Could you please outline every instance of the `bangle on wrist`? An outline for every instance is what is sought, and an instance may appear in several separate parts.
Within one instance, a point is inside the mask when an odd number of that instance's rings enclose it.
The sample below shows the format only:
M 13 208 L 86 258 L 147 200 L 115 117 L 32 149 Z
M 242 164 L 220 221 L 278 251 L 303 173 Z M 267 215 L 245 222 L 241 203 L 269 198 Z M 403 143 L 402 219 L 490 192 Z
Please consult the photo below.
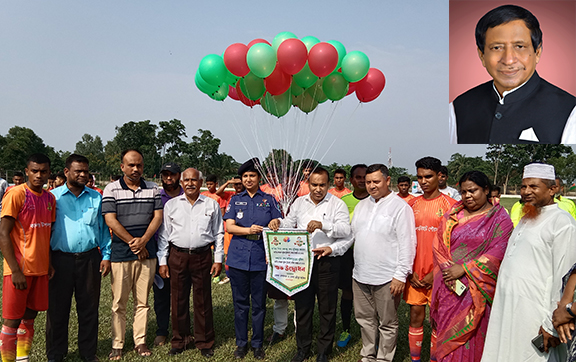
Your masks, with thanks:
M 566 305 L 566 310 L 574 319 L 576 316 L 576 314 L 572 311 L 572 307 L 573 303 L 571 302 Z

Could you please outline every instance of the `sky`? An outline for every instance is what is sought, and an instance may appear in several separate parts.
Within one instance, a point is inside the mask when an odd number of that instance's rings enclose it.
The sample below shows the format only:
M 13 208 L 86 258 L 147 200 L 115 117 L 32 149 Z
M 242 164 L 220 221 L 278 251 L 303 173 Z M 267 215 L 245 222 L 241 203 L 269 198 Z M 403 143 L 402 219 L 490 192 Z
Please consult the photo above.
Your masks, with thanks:
M 57 150 L 72 151 L 83 134 L 99 135 L 105 142 L 115 137 L 115 127 L 130 121 L 150 120 L 155 123 L 176 118 L 182 121 L 190 138 L 199 129 L 208 129 L 222 141 L 220 149 L 242 162 L 252 156 L 265 156 L 271 148 L 286 148 L 295 158 L 306 157 L 320 159 L 324 164 L 387 163 L 390 149 L 394 166 L 406 168 L 414 174 L 414 160 L 428 155 L 437 157 L 446 163 L 455 152 L 469 156 L 482 156 L 486 150 L 485 145 L 449 145 L 448 133 L 448 0 L 302 1 L 238 1 L 234 2 L 194 1 L 34 1 L 4 0 L 0 7 L 0 134 L 5 135 L 12 126 L 28 127 Z M 217 102 L 200 92 L 194 84 L 194 76 L 202 58 L 210 53 L 221 54 L 232 43 L 247 43 L 256 38 L 263 38 L 271 42 L 275 35 L 289 30 L 300 38 L 311 35 L 323 41 L 337 40 L 343 43 L 348 51 L 359 50 L 368 56 L 372 66 L 380 69 L 386 77 L 386 86 L 380 97 L 371 102 L 361 104 L 353 94 L 336 103 L 325 102 L 307 116 L 294 108 L 285 116 L 279 119 L 269 116 L 258 106 L 251 109 L 232 99 Z

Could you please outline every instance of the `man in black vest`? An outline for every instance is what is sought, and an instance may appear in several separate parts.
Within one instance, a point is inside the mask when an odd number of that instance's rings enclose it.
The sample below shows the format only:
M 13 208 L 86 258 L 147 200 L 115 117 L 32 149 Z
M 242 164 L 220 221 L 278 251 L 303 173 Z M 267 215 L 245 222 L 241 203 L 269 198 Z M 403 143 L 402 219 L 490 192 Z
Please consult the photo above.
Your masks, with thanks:
M 576 143 L 576 97 L 542 79 L 535 70 L 542 52 L 542 33 L 538 21 L 531 12 L 521 7 L 513 5 L 504 5 L 490 11 L 481 18 L 476 27 L 476 42 L 480 59 L 493 80 L 478 86 L 458 96 L 450 106 L 450 133 L 451 143 L 505 143 L 509 144 L 524 143 Z

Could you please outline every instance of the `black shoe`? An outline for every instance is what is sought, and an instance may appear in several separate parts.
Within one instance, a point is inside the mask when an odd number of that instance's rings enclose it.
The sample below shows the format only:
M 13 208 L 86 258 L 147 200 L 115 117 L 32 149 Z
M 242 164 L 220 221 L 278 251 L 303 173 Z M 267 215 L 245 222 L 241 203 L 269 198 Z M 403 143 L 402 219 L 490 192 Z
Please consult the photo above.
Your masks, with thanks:
M 169 352 L 168 353 L 169 356 L 174 356 L 180 354 L 184 352 L 185 348 L 171 348 Z
M 214 356 L 214 350 L 212 348 L 208 348 L 206 349 L 202 349 L 201 351 L 201 355 L 207 358 Z
M 254 356 L 255 359 L 260 360 L 265 358 L 265 353 L 262 347 L 258 347 L 260 348 L 255 348 L 253 352 Z
M 236 350 L 234 352 L 234 357 L 237 359 L 242 359 L 246 356 L 247 352 L 247 346 L 243 346 L 243 347 L 238 346 Z
M 286 335 L 275 332 L 270 336 L 268 340 L 269 344 L 272 345 L 276 343 L 285 338 L 285 336 Z
M 326 354 L 322 353 L 318 354 L 316 361 L 319 362 L 328 362 L 328 358 Z
M 303 350 L 301 350 L 299 349 L 296 355 L 292 358 L 291 362 L 302 362 L 308 359 L 308 353 Z
M 82 357 L 82 360 L 85 362 L 99 362 L 99 358 L 97 356 L 93 356 L 91 357 Z

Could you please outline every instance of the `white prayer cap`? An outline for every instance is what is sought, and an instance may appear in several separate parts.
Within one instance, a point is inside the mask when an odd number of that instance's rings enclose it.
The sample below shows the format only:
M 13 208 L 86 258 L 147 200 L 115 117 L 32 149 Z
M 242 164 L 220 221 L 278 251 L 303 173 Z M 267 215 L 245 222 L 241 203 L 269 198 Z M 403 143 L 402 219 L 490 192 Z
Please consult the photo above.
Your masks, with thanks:
M 533 163 L 525 166 L 524 168 L 523 179 L 530 178 L 536 178 L 550 180 L 555 180 L 555 171 L 554 166 L 546 164 L 540 163 Z

